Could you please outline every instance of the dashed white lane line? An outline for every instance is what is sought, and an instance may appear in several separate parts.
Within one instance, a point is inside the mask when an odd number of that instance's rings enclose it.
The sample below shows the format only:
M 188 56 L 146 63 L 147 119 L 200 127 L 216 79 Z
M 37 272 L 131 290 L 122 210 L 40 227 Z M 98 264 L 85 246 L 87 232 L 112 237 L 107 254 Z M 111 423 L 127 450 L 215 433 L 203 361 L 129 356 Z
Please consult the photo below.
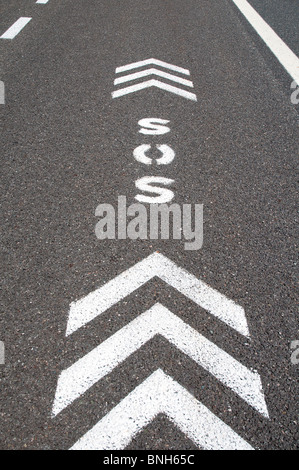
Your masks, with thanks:
M 37 4 L 47 4 L 49 0 L 37 0 L 36 3 Z
M 299 59 L 284 42 L 256 11 L 246 0 L 233 0 L 234 4 L 236 5 L 252 26 L 269 48 L 283 66 L 299 86 Z
M 21 31 L 31 20 L 32 18 L 25 17 L 21 17 L 0 37 L 2 39 L 14 39 Z

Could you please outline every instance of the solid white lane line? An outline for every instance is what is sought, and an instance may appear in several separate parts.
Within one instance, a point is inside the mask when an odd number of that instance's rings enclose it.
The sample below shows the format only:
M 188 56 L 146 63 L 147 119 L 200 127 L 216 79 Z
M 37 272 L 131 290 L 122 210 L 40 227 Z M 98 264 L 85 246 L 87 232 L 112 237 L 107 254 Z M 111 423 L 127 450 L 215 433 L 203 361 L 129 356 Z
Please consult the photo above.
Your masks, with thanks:
M 3 39 L 14 39 L 26 25 L 30 22 L 32 18 L 24 17 L 22 17 L 14 23 L 0 38 Z
M 299 86 L 299 59 L 284 42 L 256 11 L 246 0 L 232 0 L 266 44 L 287 71 Z
M 117 450 L 124 449 L 139 432 L 161 413 L 166 414 L 169 420 L 178 426 L 197 446 L 206 450 L 253 450 L 253 448 L 222 421 L 218 418 L 183 387 L 162 371 L 158 369 L 114 408 L 74 445 L 70 450 Z

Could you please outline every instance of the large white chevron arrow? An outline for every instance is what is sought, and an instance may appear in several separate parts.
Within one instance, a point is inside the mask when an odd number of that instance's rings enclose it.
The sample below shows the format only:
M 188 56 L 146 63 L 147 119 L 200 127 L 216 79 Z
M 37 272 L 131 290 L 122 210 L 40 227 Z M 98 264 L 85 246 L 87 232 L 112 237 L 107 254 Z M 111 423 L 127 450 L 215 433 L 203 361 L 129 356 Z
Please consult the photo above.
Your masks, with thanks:
M 101 420 L 74 445 L 70 450 L 120 450 L 125 448 L 137 434 L 155 418 L 158 414 L 163 413 L 172 422 L 199 447 L 206 450 L 255 450 L 222 421 L 203 405 L 199 402 L 184 388 L 159 369 L 140 385 Z
M 185 90 L 168 84 L 159 80 L 153 79 L 151 80 L 145 81 L 132 86 L 126 87 L 116 91 L 112 92 L 112 97 L 117 98 L 129 94 L 134 93 L 141 90 L 152 87 L 156 87 L 158 88 L 188 99 L 193 101 L 197 101 L 196 95 Z
M 66 334 L 67 336 L 73 333 L 142 286 L 156 276 L 174 288 L 204 309 L 243 335 L 249 337 L 249 331 L 245 314 L 244 309 L 189 273 L 161 254 L 156 252 L 112 280 L 100 288 L 78 301 L 71 304 L 70 308 Z
M 256 372 L 252 372 L 180 319 L 158 302 L 149 310 L 138 317 L 70 367 L 61 373 L 58 382 L 53 409 L 53 416 L 58 414 L 91 387 L 156 335 L 160 334 L 184 353 L 193 359 L 196 363 L 204 368 L 262 414 L 268 418 L 267 406 L 262 391 L 262 384 L 259 376 Z

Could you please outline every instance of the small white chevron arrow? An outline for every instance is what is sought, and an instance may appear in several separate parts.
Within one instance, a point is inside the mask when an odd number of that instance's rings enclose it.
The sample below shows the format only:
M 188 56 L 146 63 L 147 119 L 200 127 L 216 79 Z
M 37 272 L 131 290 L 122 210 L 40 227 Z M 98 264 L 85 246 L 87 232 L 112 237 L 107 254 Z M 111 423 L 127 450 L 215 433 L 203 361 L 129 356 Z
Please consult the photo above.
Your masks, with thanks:
M 155 418 L 158 414 L 163 413 L 200 448 L 207 450 L 255 450 L 222 421 L 218 418 L 185 389 L 162 371 L 158 369 L 113 409 L 76 443 L 70 450 L 120 450 L 125 448 L 137 434 Z
M 158 70 L 154 68 L 150 68 L 150 69 L 139 72 L 132 74 L 120 77 L 114 81 L 114 84 L 117 85 L 130 81 L 131 81 L 148 76 L 153 75 L 159 76 L 186 86 L 193 88 L 193 83 L 189 80 L 184 79 L 180 77 Z
M 0 105 L 5 104 L 5 85 L 3 81 L 0 81 Z
M 191 75 L 190 74 L 189 70 L 179 67 L 175 65 L 171 64 L 152 58 L 150 59 L 149 59 L 137 62 L 123 66 L 119 67 L 116 69 L 116 73 L 120 73 L 129 71 L 134 69 L 139 68 L 150 65 L 154 65 L 174 71 L 180 73 L 187 75 Z
M 54 417 L 121 363 L 157 334 L 161 335 L 213 375 L 220 381 L 232 390 L 264 416 L 268 417 L 267 407 L 262 390 L 261 380 L 258 374 L 249 370 L 244 366 L 185 323 L 166 308 L 158 303 L 108 339 L 69 368 L 62 372 L 59 378 L 53 408 Z
M 195 94 L 186 91 L 182 89 L 154 79 L 137 84 L 112 92 L 112 98 L 116 98 L 133 93 L 148 88 L 152 87 L 156 87 L 169 92 L 183 97 L 193 101 L 197 101 L 197 98 Z
M 112 97 L 117 98 L 151 87 L 156 87 L 169 92 L 193 101 L 197 101 L 197 98 L 195 94 L 178 87 L 171 85 L 160 80 L 153 79 L 145 81 L 112 92 Z M 140 79 L 151 75 L 155 75 L 164 79 L 166 79 L 187 87 L 193 87 L 192 81 L 183 78 L 158 69 L 154 67 L 151 67 L 147 69 L 137 72 L 119 77 L 114 81 L 114 85 L 119 85 L 131 81 Z M 126 72 L 138 68 L 150 65 L 153 65 L 161 67 L 186 75 L 190 75 L 190 72 L 186 69 L 154 59 L 150 59 L 142 61 L 116 68 L 116 73 Z
M 156 276 L 169 285 L 174 288 L 208 312 L 222 321 L 246 337 L 250 336 L 244 309 L 189 273 L 161 254 L 156 252 L 96 290 L 77 302 L 71 304 L 66 335 L 70 335 L 116 304 Z

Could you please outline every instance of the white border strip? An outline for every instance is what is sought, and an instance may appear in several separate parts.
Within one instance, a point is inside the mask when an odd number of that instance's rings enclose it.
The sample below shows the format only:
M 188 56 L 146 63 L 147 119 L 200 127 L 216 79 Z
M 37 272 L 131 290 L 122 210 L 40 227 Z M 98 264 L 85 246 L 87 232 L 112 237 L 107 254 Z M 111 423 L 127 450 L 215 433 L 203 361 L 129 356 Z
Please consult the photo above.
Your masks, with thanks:
M 30 22 L 32 18 L 25 17 L 21 17 L 0 37 L 2 39 L 14 39 L 26 25 Z
M 246 0 L 232 0 L 266 44 L 287 71 L 299 86 L 299 59 L 284 42 L 256 11 Z

